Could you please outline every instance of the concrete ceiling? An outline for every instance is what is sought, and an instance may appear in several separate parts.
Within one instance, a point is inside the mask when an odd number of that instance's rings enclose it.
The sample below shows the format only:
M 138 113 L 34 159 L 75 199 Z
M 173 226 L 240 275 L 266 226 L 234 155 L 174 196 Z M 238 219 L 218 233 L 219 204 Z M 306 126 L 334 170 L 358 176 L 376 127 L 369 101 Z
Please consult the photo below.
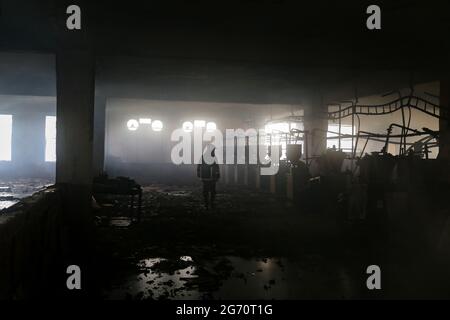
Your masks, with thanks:
M 361 87 L 360 92 L 375 93 L 407 86 L 409 81 L 420 82 L 438 80 L 450 54 L 446 33 L 450 16 L 447 1 L 377 1 L 382 9 L 383 30 L 369 32 L 365 27 L 367 1 L 312 1 L 262 0 L 196 1 L 169 0 L 140 2 L 136 1 L 58 1 L 2 0 L 1 5 L 0 51 L 13 53 L 0 55 L 0 94 L 55 95 L 54 54 L 58 46 L 58 21 L 65 18 L 65 6 L 77 2 L 82 8 L 83 26 L 97 57 L 97 93 L 107 96 L 181 100 L 232 101 L 266 103 L 301 103 L 304 92 L 319 85 L 322 91 L 337 92 L 343 87 Z M 18 52 L 35 53 L 31 59 L 23 55 L 14 56 Z

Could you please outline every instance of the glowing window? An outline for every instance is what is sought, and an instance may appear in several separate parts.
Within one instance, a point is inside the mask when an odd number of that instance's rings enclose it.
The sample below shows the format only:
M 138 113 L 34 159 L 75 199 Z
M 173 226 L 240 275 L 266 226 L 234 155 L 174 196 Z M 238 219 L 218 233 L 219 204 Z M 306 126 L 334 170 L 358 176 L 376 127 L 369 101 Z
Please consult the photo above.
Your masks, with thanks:
M 152 130 L 155 131 L 161 131 L 163 129 L 163 125 L 162 121 L 158 120 L 154 120 L 152 123 Z
M 11 150 L 12 130 L 12 115 L 0 115 L 0 161 L 11 161 Z
M 277 146 L 281 145 L 281 152 L 280 159 L 282 160 L 286 158 L 286 151 L 288 142 L 291 143 L 289 134 L 290 130 L 294 128 L 298 129 L 303 130 L 303 124 L 296 122 L 273 122 L 265 125 L 264 131 L 266 132 L 265 143 L 267 145 L 272 145 Z
M 304 130 L 304 128 L 303 123 L 297 122 L 294 122 L 290 123 L 290 128 L 293 129 Z
M 56 160 L 56 116 L 46 116 L 45 123 L 45 142 L 46 140 L 45 149 L 45 161 L 48 162 L 55 162 Z
M 187 121 L 183 123 L 182 127 L 185 132 L 192 132 L 193 128 L 193 126 L 192 122 Z
M 329 138 L 336 137 L 336 139 L 327 139 L 327 148 L 333 148 L 333 145 L 336 149 L 339 148 L 339 141 L 337 138 L 337 134 L 331 132 L 335 132 L 338 133 L 339 131 L 339 125 L 337 124 L 329 124 L 328 127 L 328 131 L 333 131 L 327 133 L 327 137 Z M 352 139 L 350 138 L 341 138 L 341 147 L 342 151 L 350 152 L 354 151 L 352 149 Z M 352 133 L 352 126 L 350 125 L 346 125 L 342 124 L 341 127 L 341 134 L 346 134 L 351 135 Z M 355 132 L 356 134 L 356 129 Z
M 206 131 L 209 132 L 214 132 L 217 128 L 216 123 L 214 122 L 208 122 L 206 125 Z

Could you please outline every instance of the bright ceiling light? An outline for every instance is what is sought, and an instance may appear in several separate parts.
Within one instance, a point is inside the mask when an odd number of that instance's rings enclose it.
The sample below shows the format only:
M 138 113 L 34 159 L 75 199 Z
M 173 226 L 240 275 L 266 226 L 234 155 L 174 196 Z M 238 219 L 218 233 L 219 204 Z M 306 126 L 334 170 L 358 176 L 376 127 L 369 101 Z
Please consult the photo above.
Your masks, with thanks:
M 152 123 L 152 130 L 155 131 L 162 131 L 163 127 L 163 125 L 162 121 L 158 120 L 154 120 Z
M 194 126 L 197 127 L 201 127 L 201 128 L 205 127 L 205 123 L 206 124 L 204 120 L 194 120 Z
M 182 127 L 185 132 L 192 132 L 193 128 L 193 126 L 192 122 L 188 121 L 187 121 L 183 123 Z
M 214 122 L 209 122 L 206 124 L 206 128 L 207 132 L 214 132 L 217 128 L 216 123 Z
M 149 118 L 140 118 L 139 121 L 140 124 L 151 124 L 152 120 Z
M 128 119 L 127 126 L 128 130 L 132 131 L 136 131 L 139 127 L 139 122 L 135 119 L 130 119 L 129 121 Z

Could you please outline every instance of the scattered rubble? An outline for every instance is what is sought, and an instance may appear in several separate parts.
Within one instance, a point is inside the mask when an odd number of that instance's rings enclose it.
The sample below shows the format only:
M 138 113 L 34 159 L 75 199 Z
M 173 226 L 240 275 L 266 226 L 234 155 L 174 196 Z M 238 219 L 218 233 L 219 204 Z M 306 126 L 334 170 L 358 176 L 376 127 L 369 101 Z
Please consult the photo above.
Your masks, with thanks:
M 247 290 L 256 290 L 255 283 L 260 283 L 259 298 L 283 297 L 284 292 L 273 289 L 291 283 L 288 279 L 314 269 L 320 257 L 306 254 L 312 247 L 301 245 L 303 233 L 307 238 L 312 231 L 306 228 L 297 209 L 270 196 L 246 190 L 231 190 L 217 194 L 217 209 L 207 210 L 203 208 L 201 190 L 196 188 L 155 185 L 143 187 L 141 223 L 133 223 L 124 214 L 127 209 L 119 197 L 105 197 L 101 203 L 99 230 L 99 264 L 115 265 L 102 286 L 102 291 L 105 297 L 136 299 L 208 299 L 238 295 Z M 291 271 L 290 275 L 285 274 L 285 257 L 289 257 L 301 271 Z M 315 231 L 330 234 L 329 226 L 322 222 L 323 230 Z M 298 247 L 286 246 L 285 243 L 299 243 Z

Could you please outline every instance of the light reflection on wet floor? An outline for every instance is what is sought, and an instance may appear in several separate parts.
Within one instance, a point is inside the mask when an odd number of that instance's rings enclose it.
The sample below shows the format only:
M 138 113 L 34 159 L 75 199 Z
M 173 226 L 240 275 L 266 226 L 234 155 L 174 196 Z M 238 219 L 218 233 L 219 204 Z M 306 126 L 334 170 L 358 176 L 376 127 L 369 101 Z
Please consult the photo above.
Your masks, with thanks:
M 113 217 L 109 219 L 109 225 L 115 227 L 121 228 L 125 228 L 130 226 L 132 222 L 132 219 L 128 217 Z
M 152 268 L 155 264 L 165 260 L 161 258 L 154 258 L 142 260 L 140 264 L 145 267 L 145 271 L 136 276 L 129 277 L 122 286 L 117 286 L 106 294 L 108 299 L 124 299 L 128 294 L 135 299 L 158 299 L 162 298 L 171 299 L 200 299 L 205 298 L 216 299 L 302 299 L 319 298 L 323 299 L 332 298 L 336 299 L 351 298 L 356 294 L 351 278 L 345 268 L 339 268 L 333 272 L 325 272 L 313 264 L 306 266 L 298 262 L 292 262 L 287 259 L 281 258 L 255 259 L 246 259 L 234 256 L 223 257 L 228 260 L 233 268 L 230 276 L 221 280 L 221 285 L 218 290 L 202 291 L 197 287 L 187 285 L 190 279 L 197 278 L 195 265 L 178 270 L 173 274 L 155 272 Z M 189 256 L 180 257 L 189 261 Z
M 107 299 L 125 299 L 129 293 L 133 298 L 146 299 L 158 299 L 163 297 L 171 299 L 198 299 L 202 296 L 197 290 L 184 290 L 185 279 L 197 277 L 193 274 L 195 270 L 195 266 L 189 266 L 186 268 L 177 270 L 174 274 L 160 273 L 150 269 L 156 264 L 167 260 L 162 258 L 150 258 L 140 261 L 139 266 L 146 270 L 136 276 L 132 276 L 125 280 L 123 285 L 117 287 L 107 293 Z M 184 256 L 179 259 L 188 259 L 184 261 L 189 261 L 190 257 L 184 257 Z
M 52 181 L 48 179 L 20 179 L 4 180 L 0 179 L 0 211 L 4 209 L 8 208 L 19 202 L 23 198 L 30 196 L 34 193 L 45 188 L 46 187 L 51 185 Z
M 2 210 L 8 208 L 12 206 L 18 202 L 20 201 L 18 200 L 0 200 L 0 210 Z
M 238 273 L 223 282 L 223 286 L 217 291 L 213 293 L 213 297 L 217 299 L 284 299 L 337 298 L 349 298 L 352 294 L 352 285 L 347 282 L 349 278 L 346 271 L 340 268 L 326 272 L 320 266 L 305 266 L 298 262 L 293 262 L 283 258 L 256 259 L 248 260 L 237 257 L 228 257 Z

